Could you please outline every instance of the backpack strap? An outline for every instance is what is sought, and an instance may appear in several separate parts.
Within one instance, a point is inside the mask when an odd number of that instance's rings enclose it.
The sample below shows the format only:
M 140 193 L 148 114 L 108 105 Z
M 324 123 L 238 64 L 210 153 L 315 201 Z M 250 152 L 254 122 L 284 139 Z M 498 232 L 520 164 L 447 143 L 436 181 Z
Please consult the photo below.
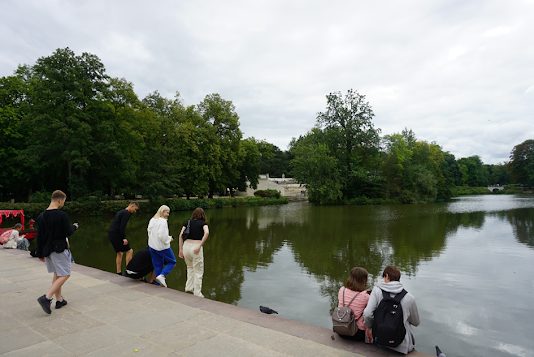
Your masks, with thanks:
M 383 295 L 383 299 L 392 299 L 396 301 L 397 303 L 401 303 L 400 302 L 407 293 L 407 292 L 404 288 L 400 293 L 396 294 L 396 295 L 393 299 L 390 294 L 391 293 L 384 291 L 386 290 L 382 290 Z
M 344 295 L 346 288 L 344 288 L 343 293 L 343 307 L 348 307 L 353 301 L 361 292 L 358 292 L 350 301 L 347 305 L 344 305 Z

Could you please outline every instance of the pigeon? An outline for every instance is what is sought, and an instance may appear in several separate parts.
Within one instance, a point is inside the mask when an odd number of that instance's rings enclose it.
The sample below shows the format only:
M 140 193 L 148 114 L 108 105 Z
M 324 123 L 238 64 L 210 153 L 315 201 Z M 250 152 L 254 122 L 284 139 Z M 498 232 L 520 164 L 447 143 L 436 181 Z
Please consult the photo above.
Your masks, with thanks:
M 438 346 L 435 346 L 436 350 L 436 356 L 439 357 L 446 357 L 446 355 L 440 350 Z
M 278 314 L 278 312 L 274 310 L 271 309 L 271 308 L 263 306 L 260 306 L 259 308 L 262 313 L 271 314 Z

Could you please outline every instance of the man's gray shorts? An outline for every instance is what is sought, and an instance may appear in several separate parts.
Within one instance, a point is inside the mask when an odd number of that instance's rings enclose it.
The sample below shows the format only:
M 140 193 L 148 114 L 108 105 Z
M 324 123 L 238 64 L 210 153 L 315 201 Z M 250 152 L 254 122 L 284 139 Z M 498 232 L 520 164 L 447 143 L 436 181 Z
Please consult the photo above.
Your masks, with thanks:
M 71 253 L 69 249 L 65 249 L 63 252 L 59 253 L 53 252 L 47 257 L 45 257 L 45 260 L 48 271 L 48 273 L 57 273 L 57 277 L 67 276 L 71 274 Z

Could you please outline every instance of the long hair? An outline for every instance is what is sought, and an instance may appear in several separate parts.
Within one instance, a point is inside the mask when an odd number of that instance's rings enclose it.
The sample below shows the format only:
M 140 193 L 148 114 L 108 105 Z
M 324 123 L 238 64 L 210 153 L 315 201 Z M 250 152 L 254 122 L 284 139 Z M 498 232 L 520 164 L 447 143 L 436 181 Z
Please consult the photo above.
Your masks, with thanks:
M 163 212 L 165 211 L 169 211 L 170 213 L 170 208 L 167 206 L 165 205 L 161 205 L 158 210 L 154 216 L 153 219 L 162 218 L 163 216 Z
M 193 220 L 202 220 L 206 222 L 207 222 L 206 216 L 204 210 L 201 208 L 196 208 L 193 212 L 191 218 Z
M 360 267 L 356 267 L 351 270 L 350 275 L 346 283 L 346 288 L 351 289 L 349 290 L 360 292 L 365 290 L 367 285 L 368 277 L 368 273 L 366 269 Z

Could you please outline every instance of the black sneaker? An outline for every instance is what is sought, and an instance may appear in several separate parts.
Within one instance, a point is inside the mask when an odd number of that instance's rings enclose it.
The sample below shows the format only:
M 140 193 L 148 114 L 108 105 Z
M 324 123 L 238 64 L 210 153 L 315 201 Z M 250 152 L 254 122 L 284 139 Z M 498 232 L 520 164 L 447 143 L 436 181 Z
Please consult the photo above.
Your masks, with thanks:
M 59 309 L 64 306 L 67 305 L 67 301 L 64 299 L 61 301 L 56 301 L 55 309 Z
M 124 272 L 118 272 L 117 275 L 123 276 L 127 276 L 128 275 Z
M 51 314 L 51 300 L 48 300 L 46 296 L 47 295 L 40 296 L 37 300 L 41 306 L 44 312 L 48 314 Z

